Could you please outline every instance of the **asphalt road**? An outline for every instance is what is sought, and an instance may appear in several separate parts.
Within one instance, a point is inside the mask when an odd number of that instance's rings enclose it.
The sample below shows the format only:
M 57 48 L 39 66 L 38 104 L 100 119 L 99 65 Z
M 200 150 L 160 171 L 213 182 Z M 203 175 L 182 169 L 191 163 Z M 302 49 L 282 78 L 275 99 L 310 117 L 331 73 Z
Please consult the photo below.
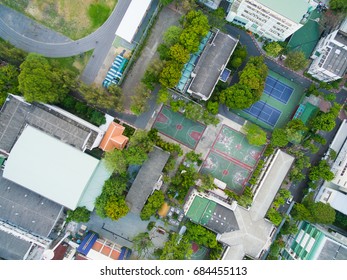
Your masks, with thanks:
M 115 37 L 115 33 L 131 1 L 125 0 L 119 0 L 115 8 L 110 16 L 104 24 L 94 32 L 83 38 L 75 41 L 57 42 L 49 42 L 35 39 L 24 33 L 11 27 L 1 16 L 0 21 L 0 37 L 8 41 L 15 46 L 28 52 L 34 52 L 47 57 L 68 57 L 78 55 L 88 51 L 94 49 L 93 55 L 81 76 L 81 80 L 90 85 L 94 80 L 111 46 Z M 13 16 L 16 16 L 17 11 L 12 11 Z M 4 8 L 0 5 L 0 9 Z

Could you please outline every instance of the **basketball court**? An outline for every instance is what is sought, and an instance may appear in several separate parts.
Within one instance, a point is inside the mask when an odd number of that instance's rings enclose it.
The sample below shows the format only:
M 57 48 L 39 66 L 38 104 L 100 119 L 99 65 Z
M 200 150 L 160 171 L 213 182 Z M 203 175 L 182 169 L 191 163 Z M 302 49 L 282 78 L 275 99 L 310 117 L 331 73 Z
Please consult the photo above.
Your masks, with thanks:
M 207 173 L 227 184 L 227 187 L 238 194 L 242 194 L 245 185 L 248 181 L 253 170 L 261 156 L 264 147 L 253 146 L 249 144 L 244 134 L 240 133 L 225 125 L 223 125 L 208 155 L 205 160 L 201 169 L 201 173 Z
M 186 118 L 183 114 L 176 112 L 171 111 L 167 106 L 163 106 L 156 119 L 152 127 L 156 129 L 161 133 L 190 148 L 195 149 L 203 134 L 205 130 L 206 126 L 200 123 L 191 120 Z

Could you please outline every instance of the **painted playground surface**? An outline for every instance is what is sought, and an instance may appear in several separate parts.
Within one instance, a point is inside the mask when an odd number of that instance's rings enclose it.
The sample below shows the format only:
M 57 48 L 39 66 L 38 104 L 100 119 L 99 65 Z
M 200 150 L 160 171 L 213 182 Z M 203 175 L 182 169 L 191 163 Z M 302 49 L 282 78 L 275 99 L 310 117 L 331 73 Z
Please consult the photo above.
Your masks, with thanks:
M 243 134 L 234 130 L 228 126 L 224 125 L 221 130 L 206 159 L 201 169 L 201 173 L 208 173 L 227 184 L 227 187 L 231 190 L 239 194 L 242 194 L 245 185 L 248 181 L 251 174 L 262 154 L 263 146 L 261 147 L 250 145 Z
M 180 113 L 171 111 L 167 106 L 163 106 L 156 119 L 152 127 L 155 128 L 161 133 L 194 150 L 200 140 L 205 130 L 206 126 L 199 123 L 186 118 Z
M 194 242 L 192 242 L 192 247 L 193 253 L 191 257 L 191 260 L 207 260 L 208 258 L 209 249 L 205 247 L 197 244 Z

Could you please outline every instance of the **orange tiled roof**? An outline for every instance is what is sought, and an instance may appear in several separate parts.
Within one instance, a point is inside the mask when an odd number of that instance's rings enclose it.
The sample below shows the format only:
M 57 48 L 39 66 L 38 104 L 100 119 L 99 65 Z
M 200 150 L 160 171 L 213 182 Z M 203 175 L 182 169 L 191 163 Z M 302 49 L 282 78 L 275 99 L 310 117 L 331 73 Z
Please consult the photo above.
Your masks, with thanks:
M 111 151 L 115 148 L 122 150 L 128 142 L 129 138 L 123 135 L 122 135 L 125 129 L 122 125 L 112 122 L 109 126 L 104 137 L 101 142 L 99 146 L 102 150 L 107 151 Z

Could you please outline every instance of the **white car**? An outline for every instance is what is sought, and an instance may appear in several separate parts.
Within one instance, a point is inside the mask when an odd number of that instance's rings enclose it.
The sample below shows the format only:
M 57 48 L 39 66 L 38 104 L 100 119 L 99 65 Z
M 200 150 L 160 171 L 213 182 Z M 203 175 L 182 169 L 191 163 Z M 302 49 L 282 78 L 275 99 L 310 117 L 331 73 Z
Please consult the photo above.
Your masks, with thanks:
M 287 199 L 286 203 L 288 204 L 292 204 L 291 203 L 293 199 L 293 196 L 291 196 Z

